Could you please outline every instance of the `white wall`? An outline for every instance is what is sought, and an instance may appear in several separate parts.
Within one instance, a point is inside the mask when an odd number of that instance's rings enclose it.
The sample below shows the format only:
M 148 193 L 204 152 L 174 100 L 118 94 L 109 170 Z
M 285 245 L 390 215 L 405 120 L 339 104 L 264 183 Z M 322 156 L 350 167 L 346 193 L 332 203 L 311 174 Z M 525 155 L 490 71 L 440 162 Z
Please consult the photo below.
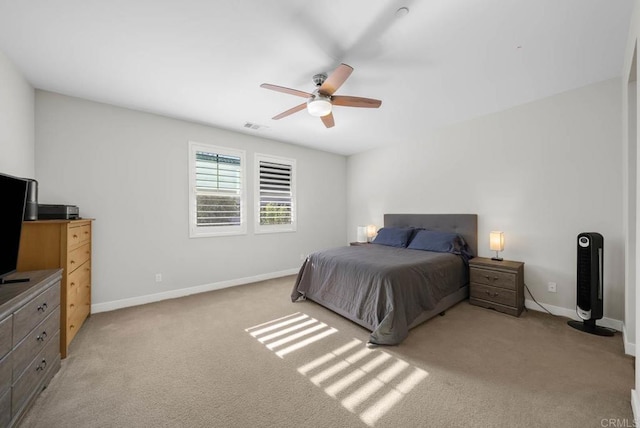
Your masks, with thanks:
M 637 135 L 637 81 L 629 78 L 636 78 L 628 75 L 627 79 L 623 77 L 622 82 L 627 83 L 623 87 L 623 108 L 627 111 L 623 116 L 623 221 L 625 240 L 625 324 L 624 335 L 626 352 L 635 356 L 636 330 L 635 310 L 636 278 L 637 239 L 638 205 L 637 193 L 638 189 L 638 158 Z
M 175 290 L 297 270 L 301 264 L 300 255 L 325 247 L 346 245 L 346 157 L 192 123 L 37 90 L 36 95 L 36 167 L 41 203 L 78 204 L 82 216 L 94 218 L 93 270 L 93 303 L 97 305 Z M 188 232 L 188 144 L 190 140 L 246 150 L 248 166 L 248 231 L 248 235 L 190 239 Z M 283 156 L 297 160 L 298 232 L 253 235 L 253 156 L 254 152 Z M 155 283 L 155 273 L 162 273 L 163 282 Z
M 0 172 L 16 176 L 33 178 L 34 174 L 34 90 L 20 72 L 4 54 L 0 51 Z
M 576 299 L 576 237 L 581 232 L 601 232 L 605 239 L 605 317 L 612 318 L 619 328 L 624 315 L 624 244 L 622 228 L 622 195 L 621 100 L 620 79 L 613 79 L 441 129 L 412 143 L 383 148 L 352 156 L 348 160 L 348 232 L 353 240 L 357 225 L 371 223 L 381 226 L 384 213 L 477 213 L 479 226 L 479 256 L 491 256 L 488 241 L 490 230 L 502 230 L 505 234 L 504 258 L 525 262 L 525 281 L 537 300 L 563 309 L 562 314 L 574 314 Z M 557 294 L 547 292 L 547 282 L 557 282 Z
M 621 91 L 623 95 L 621 104 L 623 109 L 621 126 L 624 155 L 628 157 L 635 140 L 636 156 L 640 154 L 637 149 L 638 137 L 638 123 L 640 116 L 637 108 L 638 94 L 638 74 L 637 59 L 634 67 L 634 53 L 640 37 L 640 0 L 634 0 L 634 9 L 631 17 L 629 35 L 624 53 L 624 65 L 622 71 Z M 640 319 L 637 315 L 637 309 L 640 305 L 640 295 L 637 291 L 640 264 L 638 247 L 640 242 L 637 238 L 637 233 L 640 229 L 640 218 L 637 204 L 640 202 L 640 198 L 638 194 L 640 187 L 637 180 L 640 176 L 637 172 L 638 162 L 638 156 L 635 163 L 636 171 L 635 183 L 624 182 L 624 191 L 635 188 L 636 192 L 635 199 L 636 206 L 635 210 L 629 205 L 634 202 L 628 195 L 624 206 L 626 210 L 624 220 L 626 220 L 635 213 L 636 221 L 635 229 L 636 233 L 636 243 L 635 260 L 628 260 L 635 272 L 635 274 L 627 275 L 630 282 L 626 284 L 626 310 L 633 313 L 626 314 L 626 319 L 630 322 L 635 322 L 635 328 L 631 329 L 634 334 L 634 347 L 637 342 L 637 337 L 640 330 Z M 630 396 L 635 420 L 640 420 L 640 398 L 637 393 L 640 383 L 640 359 L 636 358 L 635 363 L 635 388 Z M 629 159 L 625 159 L 625 165 L 633 164 Z M 627 179 L 631 179 L 633 175 L 628 173 Z M 631 245 L 627 236 L 627 245 Z M 630 85 L 630 80 L 637 83 Z M 627 230 L 633 227 L 627 225 Z

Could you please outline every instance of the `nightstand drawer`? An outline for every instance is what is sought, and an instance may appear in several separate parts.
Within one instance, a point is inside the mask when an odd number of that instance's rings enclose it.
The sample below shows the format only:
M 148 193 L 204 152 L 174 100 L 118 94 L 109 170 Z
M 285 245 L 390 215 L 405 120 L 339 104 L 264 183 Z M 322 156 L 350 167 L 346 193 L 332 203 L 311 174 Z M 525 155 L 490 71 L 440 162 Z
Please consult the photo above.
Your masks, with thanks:
M 489 309 L 495 310 L 495 311 L 518 317 L 522 311 L 522 307 L 512 307 L 489 301 L 480 299 L 470 298 L 469 302 L 474 305 Z
M 508 306 L 517 306 L 516 297 L 516 292 L 502 288 L 500 288 L 474 283 L 470 288 L 470 298 L 480 299 L 501 304 Z
M 493 270 L 489 270 L 472 267 L 470 270 L 470 281 L 479 284 L 483 284 L 512 290 L 516 290 L 516 275 L 514 274 Z

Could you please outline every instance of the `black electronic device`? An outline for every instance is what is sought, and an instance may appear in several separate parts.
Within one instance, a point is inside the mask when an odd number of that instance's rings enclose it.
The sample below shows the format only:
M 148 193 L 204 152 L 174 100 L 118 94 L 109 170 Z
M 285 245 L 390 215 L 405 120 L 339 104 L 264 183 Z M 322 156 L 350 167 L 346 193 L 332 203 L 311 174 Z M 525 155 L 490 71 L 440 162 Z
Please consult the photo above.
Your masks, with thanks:
M 38 220 L 38 181 L 31 179 L 26 179 L 28 183 L 27 192 L 27 199 L 25 208 L 24 219 L 26 221 L 33 221 Z
M 27 197 L 28 181 L 24 179 L 3 174 L 0 174 L 0 280 L 0 284 L 28 281 L 30 279 L 7 279 L 6 277 L 17 270 L 20 243 L 23 220 Z
M 595 325 L 597 319 L 603 318 L 604 273 L 603 275 L 604 256 L 603 235 L 593 232 L 585 232 L 579 234 L 577 238 L 577 303 L 576 310 L 578 317 L 583 321 L 568 321 L 570 326 L 585 332 L 602 336 L 613 336 L 613 330 Z
M 79 208 L 74 205 L 64 205 L 42 204 L 38 204 L 38 219 L 61 219 L 66 220 L 79 219 Z

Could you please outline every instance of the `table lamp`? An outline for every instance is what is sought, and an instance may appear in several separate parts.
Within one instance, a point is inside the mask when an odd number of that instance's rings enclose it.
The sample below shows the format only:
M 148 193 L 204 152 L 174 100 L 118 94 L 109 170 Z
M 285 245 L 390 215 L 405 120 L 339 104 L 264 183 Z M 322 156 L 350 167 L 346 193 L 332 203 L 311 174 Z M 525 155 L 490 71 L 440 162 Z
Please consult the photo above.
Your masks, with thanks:
M 496 256 L 491 258 L 492 260 L 499 261 L 503 261 L 503 258 L 499 257 L 498 253 L 504 250 L 504 235 L 502 231 L 490 231 L 490 248 L 492 251 L 496 251 Z

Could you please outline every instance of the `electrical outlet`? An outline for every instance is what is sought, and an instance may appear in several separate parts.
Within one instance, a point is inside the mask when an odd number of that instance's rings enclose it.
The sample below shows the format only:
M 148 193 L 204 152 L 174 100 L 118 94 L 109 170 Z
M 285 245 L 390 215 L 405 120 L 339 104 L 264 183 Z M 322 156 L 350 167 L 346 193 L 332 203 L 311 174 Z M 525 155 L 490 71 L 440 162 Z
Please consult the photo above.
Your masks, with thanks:
M 158 282 L 162 282 L 162 274 L 160 273 L 156 273 L 155 276 L 155 281 Z
M 548 292 L 555 293 L 557 292 L 557 284 L 554 282 L 548 282 Z

